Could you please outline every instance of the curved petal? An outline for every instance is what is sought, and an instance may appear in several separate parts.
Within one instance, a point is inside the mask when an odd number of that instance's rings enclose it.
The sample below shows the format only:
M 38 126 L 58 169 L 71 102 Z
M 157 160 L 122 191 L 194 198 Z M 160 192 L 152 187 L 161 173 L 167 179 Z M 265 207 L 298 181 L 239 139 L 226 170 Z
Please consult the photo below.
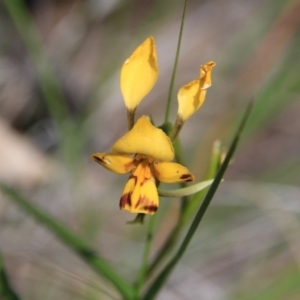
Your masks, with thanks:
M 154 173 L 156 178 L 160 181 L 165 183 L 186 182 L 194 181 L 194 177 L 187 168 L 177 163 L 167 162 L 164 162 L 160 163 L 153 163 Z
M 201 89 L 206 89 L 210 87 L 211 85 L 211 75 L 212 69 L 215 65 L 216 67 L 216 63 L 212 61 L 210 61 L 205 64 L 206 65 L 201 66 L 200 71 L 199 77 L 201 86 Z
M 212 69 L 216 64 L 211 61 L 201 67 L 199 76 L 199 80 L 194 80 L 180 88 L 178 95 L 178 114 L 182 120 L 186 120 L 200 108 L 203 103 L 205 99 L 206 94 L 206 90 L 211 86 L 211 75 Z
M 205 100 L 206 90 L 201 90 L 200 81 L 201 80 L 195 80 L 191 82 L 180 88 L 179 92 L 178 93 L 178 114 L 184 121 L 188 119 L 191 115 L 195 113 L 199 107 L 203 104 L 204 100 Z
M 149 37 L 142 43 L 124 63 L 121 70 L 121 74 L 120 83 L 121 91 L 123 95 L 126 107 L 131 110 L 135 109 L 143 98 L 150 92 L 154 85 L 157 79 L 158 75 L 157 57 L 156 52 L 155 42 L 153 37 Z
M 158 208 L 159 200 L 154 178 L 151 173 L 149 164 L 145 164 L 144 162 L 141 162 L 131 176 L 126 184 L 121 197 L 120 202 L 120 209 L 127 210 L 134 213 L 154 214 Z
M 113 153 L 128 154 L 142 154 L 144 155 L 160 161 L 171 161 L 174 157 L 174 149 L 172 143 L 169 138 L 162 130 L 157 128 L 151 124 L 150 120 L 146 116 L 142 116 L 136 123 L 132 129 L 121 138 L 113 145 L 111 150 Z
M 135 167 L 135 163 L 133 158 L 124 155 L 114 154 L 98 153 L 92 154 L 92 158 L 101 165 L 107 169 L 115 173 L 120 174 L 124 174 L 130 172 Z

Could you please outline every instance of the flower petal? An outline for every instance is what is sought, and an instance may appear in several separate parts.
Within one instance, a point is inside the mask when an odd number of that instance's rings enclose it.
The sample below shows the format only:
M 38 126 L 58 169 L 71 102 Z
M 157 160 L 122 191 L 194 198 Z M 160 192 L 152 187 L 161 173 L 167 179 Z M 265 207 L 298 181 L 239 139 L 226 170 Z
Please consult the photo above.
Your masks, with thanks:
M 159 204 L 159 200 L 154 178 L 151 173 L 149 164 L 147 163 L 141 162 L 131 176 L 126 184 L 121 197 L 120 202 L 120 209 L 127 210 L 133 213 L 155 214 Z
M 120 174 L 124 174 L 130 172 L 135 167 L 135 163 L 133 158 L 124 155 L 114 154 L 98 153 L 92 154 L 92 158 L 101 165 L 107 169 L 115 173 Z
M 164 162 L 160 163 L 153 163 L 155 178 L 156 178 L 160 181 L 165 183 L 186 182 L 194 181 L 194 177 L 187 168 L 177 163 L 167 162 Z
M 111 150 L 113 153 L 128 154 L 141 154 L 152 158 L 156 160 L 163 161 L 171 161 L 174 157 L 174 149 L 172 143 L 169 138 L 162 130 L 157 128 L 151 124 L 150 120 L 146 116 L 142 116 L 136 123 L 132 129 L 116 142 L 113 146 Z
M 154 38 L 150 36 L 150 37 L 145 40 L 133 53 L 124 63 L 121 70 L 120 86 L 124 98 L 125 104 L 128 109 L 133 110 L 137 107 L 141 100 L 150 92 L 154 85 L 157 79 L 158 75 L 158 71 L 156 50 Z
M 210 87 L 212 83 L 211 82 L 211 75 L 212 69 L 215 65 L 216 67 L 216 63 L 212 61 L 210 61 L 205 64 L 206 65 L 201 66 L 200 71 L 199 77 L 201 86 L 201 89 L 206 89 Z
M 200 108 L 203 103 L 205 99 L 207 87 L 208 89 L 211 85 L 211 75 L 212 69 L 216 64 L 211 61 L 206 64 L 200 68 L 200 72 L 199 79 L 192 81 L 179 89 L 178 96 L 178 114 L 184 122 L 186 120 Z

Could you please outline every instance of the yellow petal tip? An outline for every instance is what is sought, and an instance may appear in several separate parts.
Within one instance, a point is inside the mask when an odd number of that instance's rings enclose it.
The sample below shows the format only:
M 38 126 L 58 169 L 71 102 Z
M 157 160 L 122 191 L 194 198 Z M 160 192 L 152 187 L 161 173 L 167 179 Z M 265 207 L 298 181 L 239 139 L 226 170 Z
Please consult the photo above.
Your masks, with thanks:
M 121 90 L 124 100 L 126 107 L 131 110 L 135 109 L 143 98 L 150 92 L 154 85 L 157 79 L 158 75 L 158 70 L 156 49 L 154 37 L 150 36 L 138 47 L 136 49 L 129 58 L 126 59 L 122 67 L 121 72 L 120 84 Z

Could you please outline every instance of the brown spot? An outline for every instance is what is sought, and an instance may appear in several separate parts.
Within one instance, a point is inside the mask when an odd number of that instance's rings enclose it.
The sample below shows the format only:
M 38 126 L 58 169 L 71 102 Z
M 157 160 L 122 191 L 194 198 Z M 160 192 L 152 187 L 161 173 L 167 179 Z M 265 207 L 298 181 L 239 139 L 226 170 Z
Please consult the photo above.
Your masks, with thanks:
M 155 205 L 147 205 L 149 206 L 144 206 L 143 208 L 150 213 L 155 213 L 157 211 L 158 207 Z
M 119 207 L 120 205 L 120 209 L 124 208 L 126 205 L 127 203 L 131 208 L 131 197 L 132 193 L 130 192 L 131 193 L 127 193 L 123 195 L 122 196 L 120 200 Z
M 105 163 L 103 159 L 102 159 L 97 156 L 92 156 L 94 160 L 100 163 Z
M 182 179 L 186 182 L 193 181 L 193 176 L 190 174 L 184 174 L 179 178 Z
M 151 178 L 144 178 L 142 182 L 141 181 L 140 186 L 142 186 Z
M 145 196 L 141 197 L 140 196 L 135 206 L 135 208 L 136 208 L 143 205 L 148 205 L 146 204 L 151 203 L 150 199 Z
M 157 205 L 153 203 L 153 201 L 147 197 L 145 196 L 141 197 L 140 197 L 135 206 L 135 208 L 141 207 L 140 208 L 145 210 L 150 213 L 153 213 L 157 211 L 158 207 Z
M 137 183 L 137 179 L 138 179 L 136 175 L 132 174 L 131 174 L 129 178 L 129 179 L 133 178 L 135 181 L 135 185 Z

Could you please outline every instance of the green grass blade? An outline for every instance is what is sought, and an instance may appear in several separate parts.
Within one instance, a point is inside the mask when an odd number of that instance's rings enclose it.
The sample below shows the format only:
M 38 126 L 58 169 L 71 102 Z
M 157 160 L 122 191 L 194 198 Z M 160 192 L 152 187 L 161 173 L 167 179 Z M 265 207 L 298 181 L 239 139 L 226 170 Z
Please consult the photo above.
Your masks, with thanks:
M 182 37 L 184 24 L 186 11 L 187 5 L 188 0 L 185 0 L 184 2 L 183 15 L 182 13 L 181 25 L 180 29 L 179 36 L 176 53 L 175 58 L 175 60 L 172 75 L 169 90 L 167 103 L 165 115 L 165 123 L 168 123 L 169 119 L 170 110 L 171 106 L 171 102 L 173 95 L 174 84 L 176 75 L 179 57 L 180 50 Z
M 184 208 L 181 212 L 178 222 L 172 230 L 162 246 L 158 252 L 155 258 L 149 266 L 147 273 L 148 278 L 153 272 L 161 263 L 173 249 L 182 231 L 187 223 L 191 218 L 197 210 L 205 195 L 208 189 L 206 187 L 205 189 L 197 192 L 193 195 Z M 211 179 L 215 177 L 218 170 L 220 166 L 221 146 L 220 141 L 215 141 L 213 146 L 211 158 L 209 168 L 205 178 L 207 183 Z M 180 142 L 177 138 L 176 141 Z M 211 180 L 210 186 L 213 180 Z
M 157 277 L 147 291 L 142 299 L 147 300 L 154 299 L 160 290 L 164 285 L 167 279 L 187 248 L 203 217 L 223 177 L 231 159 L 235 151 L 241 135 L 251 111 L 253 102 L 251 101 L 248 106 L 240 124 L 232 142 L 224 161 L 221 166 L 217 174 L 215 179 L 210 188 L 189 229 L 183 241 L 176 254 Z
M 188 205 L 185 210 L 182 216 L 182 224 L 185 225 L 192 216 L 199 206 L 203 199 L 208 189 L 203 189 L 205 190 L 201 190 L 193 195 L 190 200 Z M 220 166 L 221 158 L 221 145 L 220 141 L 216 141 L 213 146 L 212 154 L 208 172 L 207 173 L 206 178 L 208 179 L 215 178 L 215 177 Z
M 143 258 L 142 264 L 141 264 L 134 290 L 135 294 L 135 298 L 138 298 L 139 296 L 140 291 L 142 288 L 147 274 L 147 270 L 150 256 L 151 252 L 152 243 L 154 234 L 155 224 L 157 218 L 157 214 L 150 216 L 150 218 L 147 233 Z
M 131 299 L 133 293 L 132 289 L 113 269 L 104 259 L 97 255 L 93 249 L 77 236 L 72 233 L 56 220 L 52 217 L 44 212 L 38 209 L 28 201 L 28 200 L 13 189 L 3 184 L 0 184 L 0 188 L 6 196 L 38 221 L 43 224 L 63 242 L 72 249 L 92 268 L 99 274 L 109 281 L 120 293 L 125 299 Z
M 10 284 L 4 268 L 4 265 L 3 260 L 1 254 L 0 257 L 0 299 L 7 300 L 21 300 L 21 299 L 13 289 Z

